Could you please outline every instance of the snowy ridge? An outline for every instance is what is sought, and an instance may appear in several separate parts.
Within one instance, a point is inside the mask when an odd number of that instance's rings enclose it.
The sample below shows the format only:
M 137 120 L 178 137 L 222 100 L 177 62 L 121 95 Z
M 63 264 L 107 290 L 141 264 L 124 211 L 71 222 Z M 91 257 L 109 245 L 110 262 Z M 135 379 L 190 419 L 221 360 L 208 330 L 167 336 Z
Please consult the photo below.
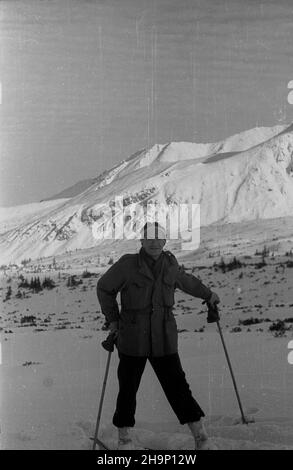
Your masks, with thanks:
M 98 177 L 97 181 L 80 194 L 55 205 L 53 201 L 44 211 L 30 208 L 20 210 L 16 207 L 14 216 L 10 215 L 13 224 L 9 225 L 2 209 L 2 226 L 0 238 L 1 257 L 4 263 L 17 262 L 24 258 L 34 258 L 62 253 L 79 248 L 89 248 L 101 243 L 94 239 L 92 232 L 93 223 L 103 216 L 103 209 L 114 203 L 115 196 L 122 196 L 126 199 L 125 206 L 134 203 L 145 204 L 149 201 L 163 203 L 168 205 L 191 202 L 201 204 L 201 224 L 205 226 L 216 223 L 226 223 L 288 216 L 293 213 L 293 135 L 292 126 L 276 126 L 271 128 L 256 128 L 231 137 L 215 144 L 200 144 L 184 142 L 176 142 L 164 145 L 155 145 L 149 151 L 141 150 Z M 23 215 L 35 213 L 33 217 Z M 11 215 L 15 210 L 10 208 Z
M 56 200 L 45 201 L 11 207 L 0 207 L 0 233 L 4 233 L 13 229 L 24 223 L 27 224 L 31 219 L 39 217 L 40 215 L 44 215 L 64 203 L 68 199 L 54 199 Z

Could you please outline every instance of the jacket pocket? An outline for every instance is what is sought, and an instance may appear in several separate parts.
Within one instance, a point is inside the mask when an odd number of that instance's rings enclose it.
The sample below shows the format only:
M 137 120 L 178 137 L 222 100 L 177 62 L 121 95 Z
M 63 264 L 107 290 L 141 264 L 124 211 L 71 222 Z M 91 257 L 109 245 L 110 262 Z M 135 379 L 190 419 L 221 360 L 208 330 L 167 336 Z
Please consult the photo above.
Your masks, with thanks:
M 134 355 L 145 355 L 149 354 L 150 348 L 150 324 L 148 318 L 144 318 L 138 317 L 136 322 L 128 321 L 121 322 L 119 329 L 118 336 L 118 340 L 117 344 L 118 350 L 125 354 Z
M 151 303 L 150 292 L 150 286 L 143 281 L 138 279 L 139 280 L 134 280 L 129 283 L 127 287 L 123 292 L 121 296 L 121 300 L 122 306 L 126 309 L 141 309 L 147 307 Z

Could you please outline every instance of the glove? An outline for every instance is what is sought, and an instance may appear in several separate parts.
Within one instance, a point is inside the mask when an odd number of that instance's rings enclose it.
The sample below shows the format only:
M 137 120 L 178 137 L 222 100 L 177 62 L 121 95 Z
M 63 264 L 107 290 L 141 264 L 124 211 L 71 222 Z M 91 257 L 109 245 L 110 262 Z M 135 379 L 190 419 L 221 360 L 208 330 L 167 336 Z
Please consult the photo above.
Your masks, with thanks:
M 220 319 L 218 310 L 217 305 L 220 301 L 218 295 L 214 292 L 213 291 L 209 299 L 203 301 L 203 304 L 206 303 L 208 307 L 208 312 L 207 321 L 208 323 L 212 323 L 218 321 Z
M 212 292 L 211 296 L 210 297 L 207 301 L 207 303 L 211 305 L 213 307 L 211 308 L 216 308 L 216 303 L 217 305 L 220 301 L 219 297 L 218 296 L 215 292 Z
M 112 353 L 114 350 L 114 345 L 118 344 L 117 343 L 118 331 L 118 322 L 116 321 L 112 322 L 110 322 L 109 326 L 110 332 L 108 336 L 102 343 L 103 348 L 109 352 L 111 351 Z
M 113 352 L 114 350 L 114 344 L 115 346 L 117 342 L 116 333 L 109 333 L 109 334 L 107 337 L 102 343 L 103 348 L 109 352 Z
M 210 323 L 216 322 L 220 319 L 218 310 L 217 306 L 213 307 L 209 304 L 208 305 L 208 311 L 207 322 Z

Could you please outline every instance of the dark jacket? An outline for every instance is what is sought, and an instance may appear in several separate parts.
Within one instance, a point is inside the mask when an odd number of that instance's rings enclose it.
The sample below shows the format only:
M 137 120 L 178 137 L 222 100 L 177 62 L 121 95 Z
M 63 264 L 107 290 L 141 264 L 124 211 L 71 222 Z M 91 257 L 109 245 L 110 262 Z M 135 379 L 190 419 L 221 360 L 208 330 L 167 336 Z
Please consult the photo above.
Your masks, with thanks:
M 174 255 L 168 251 L 163 251 L 154 266 L 157 270 L 153 271 L 145 258 L 145 252 L 142 247 L 138 253 L 132 254 L 125 254 L 102 275 L 97 284 L 97 294 L 103 314 L 108 322 L 119 321 L 117 347 L 120 352 L 133 356 L 162 356 L 178 352 L 178 336 L 176 322 L 172 310 L 174 303 L 174 292 L 177 287 L 186 293 L 198 298 L 207 299 L 211 296 L 211 290 L 202 283 L 198 278 L 185 272 L 183 267 L 179 265 Z M 119 314 L 119 308 L 116 298 L 120 291 L 121 309 Z

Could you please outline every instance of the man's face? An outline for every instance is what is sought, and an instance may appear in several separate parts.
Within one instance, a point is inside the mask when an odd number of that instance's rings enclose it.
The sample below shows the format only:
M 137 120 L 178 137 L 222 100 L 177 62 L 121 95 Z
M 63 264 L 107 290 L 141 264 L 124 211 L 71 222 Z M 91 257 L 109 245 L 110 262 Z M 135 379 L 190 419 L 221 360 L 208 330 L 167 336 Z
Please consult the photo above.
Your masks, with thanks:
M 164 244 L 165 246 L 166 241 L 165 239 L 161 239 L 155 238 L 153 239 L 141 239 L 141 242 L 142 246 L 149 255 L 156 259 L 159 257 L 163 250 Z

